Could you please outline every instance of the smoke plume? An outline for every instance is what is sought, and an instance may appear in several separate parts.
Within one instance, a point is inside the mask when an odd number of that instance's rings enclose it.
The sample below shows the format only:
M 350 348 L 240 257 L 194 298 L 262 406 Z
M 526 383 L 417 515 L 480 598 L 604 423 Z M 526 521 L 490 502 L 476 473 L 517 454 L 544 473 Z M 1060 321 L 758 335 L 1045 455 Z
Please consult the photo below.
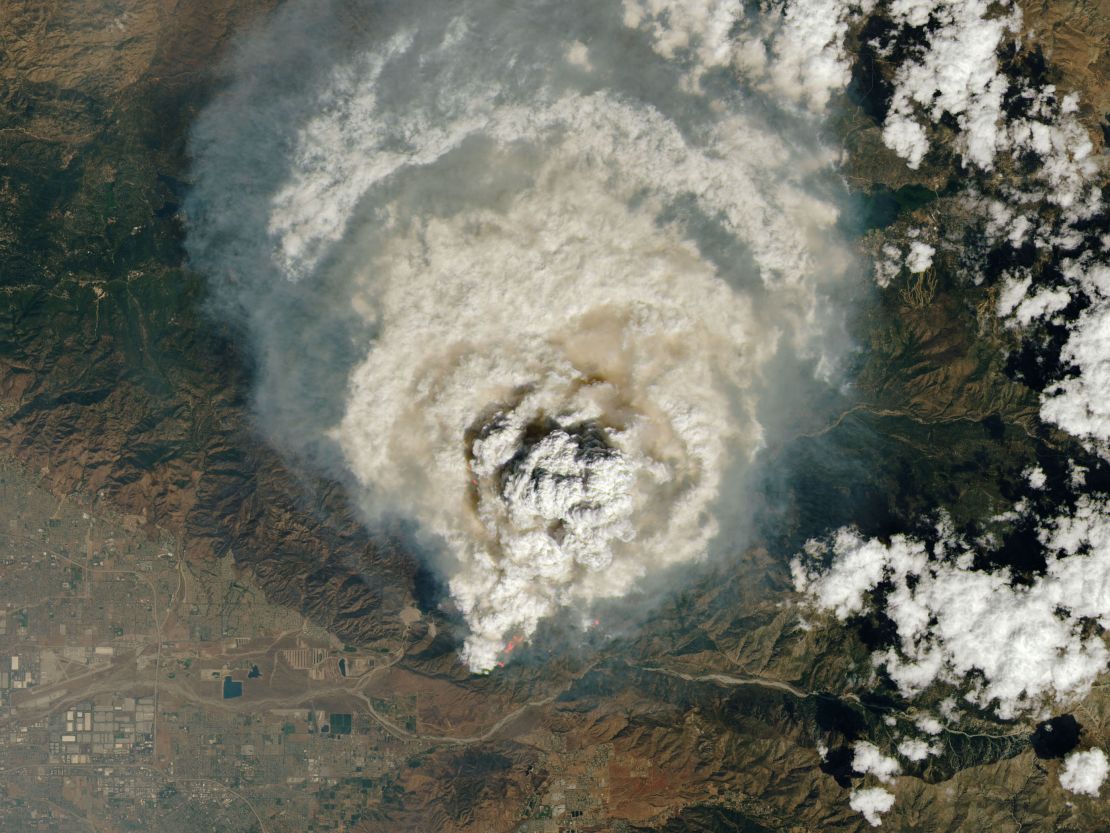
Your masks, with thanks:
M 618 2 L 292 3 L 242 44 L 227 71 L 227 86 L 198 120 L 193 139 L 195 189 L 188 208 L 190 257 L 213 281 L 216 311 L 241 323 L 258 356 L 256 411 L 275 445 L 349 481 L 370 525 L 398 516 L 415 522 L 470 630 L 462 656 L 474 671 L 494 668 L 509 640 L 529 637 L 541 619 L 567 607 L 585 614 L 592 601 L 625 595 L 658 571 L 705 557 L 723 524 L 754 499 L 737 488 L 771 434 L 782 428 L 781 402 L 804 403 L 830 374 L 843 341 L 829 299 L 851 269 L 836 232 L 836 183 L 807 116 L 780 108 L 743 85 L 695 28 L 668 38 L 665 15 L 633 14 Z M 793 375 L 805 390 L 775 391 L 783 356 L 810 371 Z

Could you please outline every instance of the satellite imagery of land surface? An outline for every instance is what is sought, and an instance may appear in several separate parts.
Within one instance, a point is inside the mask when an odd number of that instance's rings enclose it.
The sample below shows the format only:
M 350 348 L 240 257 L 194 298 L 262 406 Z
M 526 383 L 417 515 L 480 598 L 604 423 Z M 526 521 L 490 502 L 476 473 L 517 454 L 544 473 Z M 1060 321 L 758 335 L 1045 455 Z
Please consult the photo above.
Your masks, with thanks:
M 1110 825 L 1110 1 L 1088 0 L 0 0 L 0 832 L 5 833 L 748 833 L 887 830 L 920 833 L 1099 833 Z

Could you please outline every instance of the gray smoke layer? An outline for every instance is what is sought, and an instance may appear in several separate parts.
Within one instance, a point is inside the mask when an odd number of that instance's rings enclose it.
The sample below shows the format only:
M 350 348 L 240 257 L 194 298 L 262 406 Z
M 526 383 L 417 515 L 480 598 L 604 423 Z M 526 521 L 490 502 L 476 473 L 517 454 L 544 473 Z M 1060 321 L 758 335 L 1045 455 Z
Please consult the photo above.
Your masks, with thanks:
M 259 357 L 256 403 L 259 420 L 276 445 L 349 481 L 370 525 L 396 515 L 414 521 L 445 571 L 451 595 L 470 628 L 462 658 L 476 671 L 494 667 L 509 641 L 529 638 L 541 619 L 567 607 L 586 615 L 592 601 L 625 595 L 661 570 L 703 559 L 719 535 L 722 518 L 736 517 L 753 499 L 736 488 L 786 415 L 822 392 L 843 344 L 827 297 L 843 285 L 851 263 L 837 237 L 831 157 L 811 138 L 808 124 L 748 92 L 711 57 L 710 26 L 679 32 L 612 2 L 313 3 L 293 3 L 239 48 L 224 90 L 198 121 L 193 138 L 195 188 L 189 204 L 189 252 L 194 266 L 211 276 L 218 311 L 241 322 Z

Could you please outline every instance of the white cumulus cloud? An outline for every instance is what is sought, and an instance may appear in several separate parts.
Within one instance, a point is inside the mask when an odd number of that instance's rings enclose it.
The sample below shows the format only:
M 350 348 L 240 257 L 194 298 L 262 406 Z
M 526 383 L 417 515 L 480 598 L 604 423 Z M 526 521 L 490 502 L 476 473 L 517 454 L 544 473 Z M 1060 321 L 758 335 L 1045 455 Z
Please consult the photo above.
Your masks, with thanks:
M 895 801 L 895 795 L 880 787 L 860 788 L 852 791 L 849 800 L 849 806 L 855 811 L 861 813 L 871 826 L 882 826 L 881 815 L 892 809 Z
M 922 542 L 897 535 L 888 544 L 863 538 L 851 530 L 842 529 L 832 539 L 832 563 L 826 568 L 806 565 L 805 559 L 794 560 L 795 586 L 841 619 L 869 608 L 870 592 L 885 580 L 893 583 L 882 610 L 897 626 L 898 645 L 874 655 L 875 664 L 884 667 L 905 696 L 916 696 L 938 680 L 967 685 L 967 699 L 1008 719 L 1029 711 L 1038 713 L 1052 700 L 1067 702 L 1083 697 L 1106 668 L 1110 653 L 1100 636 L 1085 634 L 1084 622 L 1092 619 L 1105 628 L 1110 624 L 1110 515 L 1105 504 L 1085 499 L 1073 515 L 1061 516 L 1045 526 L 1043 537 L 1053 552 L 1046 574 L 1028 586 L 1014 585 L 1007 570 L 991 573 L 971 568 L 972 552 L 959 542 L 950 541 L 944 558 L 930 558 Z
M 925 760 L 930 756 L 941 754 L 942 748 L 937 744 L 931 744 L 926 741 L 919 739 L 907 738 L 900 741 L 897 748 L 900 755 L 911 761 L 917 762 Z
M 1065 756 L 1064 765 L 1059 777 L 1061 786 L 1072 793 L 1098 797 L 1101 787 L 1110 771 L 1110 763 L 1105 752 L 1100 749 L 1091 749 L 1086 751 L 1074 751 Z
M 888 784 L 892 783 L 901 772 L 901 767 L 896 759 L 885 755 L 872 743 L 865 741 L 857 741 L 853 746 L 852 769 L 864 775 L 872 775 L 882 782 Z

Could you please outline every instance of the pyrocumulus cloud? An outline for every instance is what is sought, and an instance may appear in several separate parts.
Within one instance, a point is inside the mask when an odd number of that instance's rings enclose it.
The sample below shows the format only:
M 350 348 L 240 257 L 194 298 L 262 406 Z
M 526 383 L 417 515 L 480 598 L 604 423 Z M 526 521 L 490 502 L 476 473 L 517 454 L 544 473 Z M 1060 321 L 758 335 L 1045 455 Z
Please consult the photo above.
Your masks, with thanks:
M 465 3 L 426 8 L 418 3 L 342 18 L 351 5 L 294 3 L 240 50 L 225 91 L 197 123 L 189 247 L 194 263 L 212 276 L 220 310 L 238 312 L 258 351 L 258 413 L 277 445 L 327 461 L 348 475 L 369 522 L 396 515 L 411 519 L 442 562 L 453 601 L 470 627 L 462 658 L 476 671 L 496 666 L 509 639 L 530 637 L 543 617 L 628 593 L 653 572 L 704 557 L 716 535 L 731 478 L 754 458 L 765 439 L 762 392 L 769 363 L 788 351 L 827 374 L 835 332 L 825 294 L 849 269 L 837 240 L 827 154 L 806 137 L 806 116 L 777 111 L 741 92 L 741 85 L 698 34 L 685 32 L 658 48 L 663 19 L 633 15 L 619 3 Z

